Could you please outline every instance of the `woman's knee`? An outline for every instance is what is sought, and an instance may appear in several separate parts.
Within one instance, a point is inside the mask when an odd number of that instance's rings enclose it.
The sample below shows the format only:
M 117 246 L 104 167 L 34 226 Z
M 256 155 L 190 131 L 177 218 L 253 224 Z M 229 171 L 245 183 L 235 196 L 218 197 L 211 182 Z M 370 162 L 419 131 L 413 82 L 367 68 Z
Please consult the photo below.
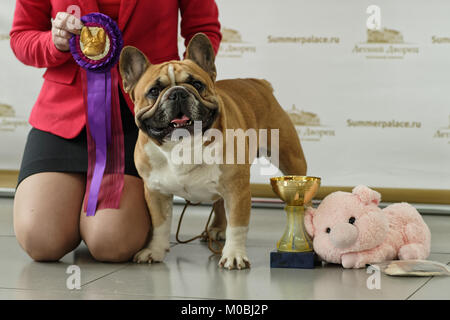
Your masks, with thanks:
M 96 212 L 95 216 L 87 217 L 85 212 L 81 214 L 80 221 L 80 229 L 82 237 L 93 257 L 97 260 L 105 262 L 122 262 L 130 260 L 146 243 L 151 226 L 150 218 L 144 196 L 144 192 L 142 180 L 131 176 L 125 175 L 124 180 L 124 187 L 119 209 L 103 209 Z
M 18 242 L 31 258 L 37 261 L 56 261 L 77 247 L 81 240 L 79 229 L 79 215 L 81 208 L 81 202 L 83 194 L 83 183 L 84 179 L 81 175 L 57 173 L 40 173 L 27 177 L 17 188 L 14 201 L 14 229 Z
M 15 223 L 15 231 L 16 237 L 20 245 L 33 260 L 42 262 L 47 261 L 59 261 L 63 256 L 72 251 L 79 245 L 81 239 L 77 231 L 69 232 L 68 231 L 62 232 L 62 230 L 50 230 L 47 228 L 42 228 L 43 222 L 41 221 L 29 221 L 25 223 Z
M 27 253 L 34 261 L 41 262 L 47 262 L 58 261 L 76 248 L 80 242 L 80 240 L 76 240 L 68 243 L 66 239 L 62 239 L 61 243 L 54 243 L 38 236 L 36 237 L 31 237 L 28 235 L 25 241 L 19 242 L 23 248 Z
M 141 228 L 143 226 L 123 225 L 116 227 L 109 225 L 108 228 L 95 228 L 95 230 L 90 229 L 88 232 L 84 232 L 83 240 L 84 240 L 91 254 L 96 260 L 104 262 L 125 262 L 130 260 L 146 243 L 150 228 L 151 227 Z M 117 209 L 112 212 L 106 214 L 120 214 Z

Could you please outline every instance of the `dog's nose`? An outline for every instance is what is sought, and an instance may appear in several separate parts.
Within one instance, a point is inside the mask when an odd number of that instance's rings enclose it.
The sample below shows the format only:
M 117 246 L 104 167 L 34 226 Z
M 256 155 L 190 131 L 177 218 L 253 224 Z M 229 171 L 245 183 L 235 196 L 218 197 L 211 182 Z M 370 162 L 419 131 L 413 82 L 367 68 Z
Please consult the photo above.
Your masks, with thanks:
M 180 101 L 181 100 L 185 100 L 188 96 L 188 92 L 184 89 L 175 89 L 169 94 L 168 99 L 171 100 L 176 100 Z

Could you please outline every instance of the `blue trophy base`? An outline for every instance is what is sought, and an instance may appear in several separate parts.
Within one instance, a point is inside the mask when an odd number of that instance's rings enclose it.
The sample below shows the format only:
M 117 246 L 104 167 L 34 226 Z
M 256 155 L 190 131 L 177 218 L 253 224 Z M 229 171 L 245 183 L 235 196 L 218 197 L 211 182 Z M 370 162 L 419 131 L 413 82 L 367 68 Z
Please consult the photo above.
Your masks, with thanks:
M 291 268 L 310 269 L 314 269 L 315 259 L 315 252 L 283 252 L 276 250 L 270 251 L 270 264 L 271 268 Z

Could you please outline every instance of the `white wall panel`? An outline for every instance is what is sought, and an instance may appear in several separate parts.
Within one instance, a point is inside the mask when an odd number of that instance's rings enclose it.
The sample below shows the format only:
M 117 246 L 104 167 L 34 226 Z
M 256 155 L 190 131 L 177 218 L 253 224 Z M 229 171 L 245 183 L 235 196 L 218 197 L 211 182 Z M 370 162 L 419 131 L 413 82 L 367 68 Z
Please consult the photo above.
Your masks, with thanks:
M 298 0 L 218 0 L 224 39 L 217 58 L 218 78 L 251 77 L 264 78 L 270 81 L 282 106 L 298 120 L 296 125 L 309 165 L 309 174 L 323 177 L 323 185 L 351 186 L 363 183 L 375 187 L 424 188 L 450 189 L 450 1 L 402 0 L 380 0 L 375 3 L 381 8 L 381 27 L 389 29 L 380 36 L 389 42 L 369 43 L 366 22 L 369 16 L 365 11 L 372 1 L 354 0 L 337 1 L 329 0 L 314 1 Z M 29 126 L 26 121 L 42 84 L 42 70 L 24 66 L 12 55 L 8 36 L 14 9 L 14 0 L 5 0 L 0 3 L 0 169 L 18 169 Z M 256 166 L 252 172 L 252 182 L 267 183 L 269 177 L 260 175 Z

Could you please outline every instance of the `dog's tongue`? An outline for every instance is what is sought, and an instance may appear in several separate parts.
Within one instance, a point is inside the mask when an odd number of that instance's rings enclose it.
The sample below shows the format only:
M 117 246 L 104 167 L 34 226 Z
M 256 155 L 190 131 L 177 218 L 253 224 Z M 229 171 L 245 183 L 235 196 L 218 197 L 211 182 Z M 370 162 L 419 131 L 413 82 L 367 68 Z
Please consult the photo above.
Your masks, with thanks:
M 172 123 L 180 124 L 184 124 L 188 122 L 190 119 L 185 115 L 183 115 L 182 118 L 173 119 L 171 122 Z

